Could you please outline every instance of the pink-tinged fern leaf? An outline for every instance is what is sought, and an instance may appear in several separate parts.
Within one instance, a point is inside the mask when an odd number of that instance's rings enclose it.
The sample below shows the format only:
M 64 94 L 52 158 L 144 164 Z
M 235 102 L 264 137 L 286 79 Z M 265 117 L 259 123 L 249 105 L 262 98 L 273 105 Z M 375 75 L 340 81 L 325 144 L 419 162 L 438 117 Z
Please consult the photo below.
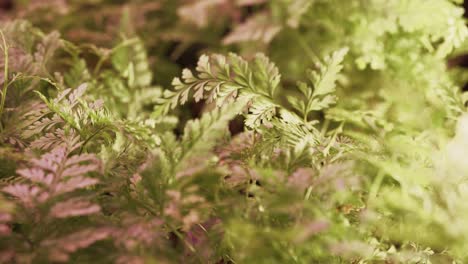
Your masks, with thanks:
M 37 183 L 41 183 L 47 185 L 48 185 L 52 184 L 53 178 L 53 174 L 49 173 L 46 173 L 44 170 L 36 168 L 24 168 L 26 169 L 21 169 L 17 170 L 17 174 L 33 182 Z
M 40 109 L 42 110 L 38 110 L 38 111 L 35 115 L 31 114 L 30 119 L 37 119 L 34 122 L 22 131 L 22 137 L 26 139 L 39 134 L 43 131 L 46 131 L 59 124 L 63 124 L 63 120 L 57 115 L 54 115 L 51 117 L 44 116 L 51 112 L 47 109 Z
M 9 185 L 2 189 L 5 192 L 19 199 L 24 206 L 29 207 L 33 207 L 59 195 L 64 195 L 73 191 L 91 186 L 97 184 L 98 180 L 85 176 L 89 173 L 98 171 L 100 167 L 100 162 L 94 155 L 88 154 L 70 156 L 70 152 L 74 150 L 79 143 L 75 142 L 75 145 L 56 148 L 38 158 L 34 158 L 30 160 L 31 167 L 17 170 L 17 174 L 23 178 L 29 180 L 25 183 Z M 83 209 L 84 203 L 79 203 L 74 207 L 71 203 L 68 208 Z M 92 207 L 95 212 L 98 207 Z M 69 203 L 74 200 L 68 200 Z
M 266 44 L 270 43 L 277 34 L 281 31 L 282 27 L 272 22 L 271 16 L 267 13 L 259 13 L 249 18 L 243 23 L 236 26 L 223 40 L 223 44 L 227 45 L 237 43 L 249 41 L 260 41 Z
M 7 223 L 11 221 L 12 219 L 12 218 L 11 214 L 5 213 L 0 212 L 0 236 L 5 235 L 6 235 L 10 234 L 11 230 Z
M 56 103 L 62 102 L 70 106 L 68 107 L 72 108 L 78 104 L 79 100 L 84 94 L 85 93 L 87 88 L 87 84 L 82 84 L 73 90 L 71 89 L 67 89 L 63 91 L 58 95 L 56 99 L 52 100 Z
M 25 129 L 24 136 L 28 138 L 37 135 L 34 139 L 30 146 L 33 149 L 45 150 L 46 151 L 64 145 L 72 145 L 79 148 L 75 141 L 83 140 L 83 149 L 85 145 L 93 144 L 90 141 L 98 138 L 109 141 L 114 137 L 116 131 L 121 128 L 121 122 L 117 122 L 108 110 L 104 108 L 102 100 L 96 100 L 92 102 L 88 102 L 82 99 L 88 86 L 85 82 L 74 89 L 67 89 L 62 91 L 54 98 L 50 98 L 37 91 L 36 92 L 47 107 L 43 114 L 29 127 Z M 58 128 L 60 124 L 61 129 Z
M 3 188 L 3 192 L 12 196 L 18 199 L 24 207 L 29 208 L 33 208 L 38 203 L 42 203 L 46 201 L 49 197 L 48 193 L 41 190 L 41 188 L 27 184 L 13 184 Z
M 4 201 L 2 196 L 0 196 L 0 237 L 3 236 L 9 235 L 11 232 L 11 228 L 9 224 L 10 223 L 12 222 L 13 218 L 12 214 L 11 213 L 13 208 L 10 204 Z M 0 259 L 1 261 L 1 256 Z
M 20 104 L 16 106 L 12 103 L 11 108 L 6 109 L 8 113 L 3 120 L 4 124 L 4 130 L 2 131 L 2 135 L 0 135 L 0 140 L 5 139 L 13 146 L 19 147 L 20 150 L 26 148 L 28 139 L 33 135 L 37 134 L 33 125 L 36 122 L 42 117 L 47 110 L 45 104 L 36 102 L 24 102 L 24 100 L 18 99 L 17 104 Z
M 26 245 L 25 248 L 17 249 L 24 251 L 26 255 L 34 261 L 38 258 L 45 257 L 48 261 L 57 262 L 64 262 L 69 260 L 71 254 L 80 249 L 85 248 L 97 241 L 105 239 L 111 235 L 111 229 L 102 227 L 95 228 L 88 226 L 84 229 L 80 229 L 74 224 L 74 233 L 64 230 L 53 230 L 45 234 L 39 229 L 33 228 L 25 232 L 16 233 L 3 224 L 7 221 L 27 226 L 35 226 L 40 225 L 42 229 L 52 225 L 64 224 L 66 219 L 77 217 L 84 217 L 97 214 L 101 211 L 101 207 L 89 199 L 89 195 L 78 190 L 91 187 L 97 184 L 98 180 L 88 175 L 97 172 L 101 169 L 100 161 L 92 154 L 73 155 L 72 153 L 81 143 L 73 139 L 70 143 L 57 147 L 37 158 L 29 159 L 30 166 L 16 170 L 19 178 L 24 180 L 20 183 L 10 184 L 3 188 L 3 192 L 13 198 L 16 209 L 13 214 L 7 215 L 0 212 L 0 231 L 13 233 L 10 237 L 20 245 Z M 15 259 L 15 256 L 9 256 L 6 251 L 4 258 Z M 41 256 L 37 258 L 35 251 L 41 252 Z M 29 251 L 34 247 L 34 251 Z
M 91 228 L 79 231 L 75 233 L 56 239 L 46 240 L 41 243 L 41 246 L 49 249 L 49 259 L 53 261 L 60 262 L 67 262 L 70 258 L 70 254 L 74 253 L 80 249 L 86 248 L 91 245 L 98 241 L 106 239 L 112 234 L 113 230 L 110 228 L 103 227 L 101 228 Z
M 50 216 L 57 218 L 64 218 L 78 216 L 88 215 L 96 213 L 100 211 L 100 206 L 99 206 L 88 201 L 77 198 L 73 198 L 66 201 L 55 204 L 52 208 L 50 212 Z
M 228 1 L 224 0 L 201 0 L 197 1 L 193 1 L 179 7 L 177 11 L 180 18 L 188 22 L 192 23 L 201 28 L 206 26 L 209 22 L 210 14 L 214 10 L 221 5 L 225 4 Z
M 56 129 L 55 131 L 47 133 L 33 141 L 31 143 L 29 146 L 30 149 L 49 150 L 60 146 L 63 147 L 72 147 L 76 148 L 80 147 L 81 143 L 79 143 L 80 137 L 74 134 L 77 134 L 72 130 L 67 132 L 62 129 Z
M 138 245 L 149 247 L 155 244 L 160 244 L 164 243 L 165 234 L 162 229 L 163 221 L 156 218 L 149 220 L 132 216 L 125 216 L 122 223 L 122 227 L 118 229 L 113 233 L 114 239 L 114 243 L 118 246 L 130 251 Z
M 88 177 L 78 176 L 70 179 L 66 181 L 61 182 L 57 184 L 55 191 L 57 195 L 74 191 L 78 189 L 80 189 L 92 186 L 97 184 L 99 180 L 91 178 Z
M 141 250 L 162 251 L 166 250 L 170 246 L 167 237 L 167 232 L 164 227 L 164 221 L 156 217 L 147 218 L 145 217 L 139 217 L 129 214 L 124 214 L 121 219 L 120 226 L 113 231 L 112 236 L 115 247 L 119 249 L 116 263 L 126 264 L 128 263 L 133 264 L 146 263 L 145 258 L 141 256 Z M 159 259 L 157 257 L 157 263 L 166 263 L 165 258 Z
M 35 61 L 44 65 L 51 59 L 57 50 L 61 47 L 62 43 L 60 39 L 60 35 L 58 31 L 54 31 L 49 34 L 45 36 L 44 37 L 41 43 L 38 44 L 36 48 L 36 52 L 34 53 L 34 57 Z

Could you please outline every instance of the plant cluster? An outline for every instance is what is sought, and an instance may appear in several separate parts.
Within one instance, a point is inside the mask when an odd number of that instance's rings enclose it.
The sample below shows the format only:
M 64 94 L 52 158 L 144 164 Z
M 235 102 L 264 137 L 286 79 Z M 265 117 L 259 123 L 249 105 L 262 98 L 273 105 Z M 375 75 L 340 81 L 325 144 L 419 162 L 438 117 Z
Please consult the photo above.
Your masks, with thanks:
M 460 0 L 144 0 L 34 1 L 16 1 L 13 9 L 0 15 L 0 263 L 401 263 L 468 263 L 468 133 L 467 94 L 463 88 L 468 79 L 465 69 L 456 65 L 457 58 L 468 51 L 468 32 Z

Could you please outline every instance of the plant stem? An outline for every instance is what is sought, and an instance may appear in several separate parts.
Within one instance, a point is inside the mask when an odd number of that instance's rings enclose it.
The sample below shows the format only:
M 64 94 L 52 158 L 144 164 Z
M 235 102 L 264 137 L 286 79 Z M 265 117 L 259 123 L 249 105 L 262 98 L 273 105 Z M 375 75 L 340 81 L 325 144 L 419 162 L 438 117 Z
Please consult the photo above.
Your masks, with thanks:
M 316 63 L 321 61 L 319 55 L 318 57 L 315 53 L 308 45 L 299 33 L 300 32 L 295 31 L 293 34 L 304 51 L 306 55 L 311 61 Z
M 100 132 L 109 126 L 106 125 L 102 127 L 101 127 L 85 140 L 80 149 L 79 155 L 80 154 L 81 154 L 84 149 L 85 145 L 95 136 Z
M 3 126 L 1 120 L 3 113 L 7 93 L 8 85 L 8 63 L 9 65 L 8 56 L 8 48 L 7 46 L 5 37 L 2 30 L 0 30 L 0 34 L 2 38 L 3 43 L 4 57 L 4 79 L 3 88 L 1 92 L 0 111 L 0 131 L 3 131 Z
M 368 201 L 367 203 L 369 203 L 369 201 L 376 198 L 382 183 L 385 176 L 385 174 L 382 170 L 378 172 L 378 173 L 372 184 L 369 192 Z

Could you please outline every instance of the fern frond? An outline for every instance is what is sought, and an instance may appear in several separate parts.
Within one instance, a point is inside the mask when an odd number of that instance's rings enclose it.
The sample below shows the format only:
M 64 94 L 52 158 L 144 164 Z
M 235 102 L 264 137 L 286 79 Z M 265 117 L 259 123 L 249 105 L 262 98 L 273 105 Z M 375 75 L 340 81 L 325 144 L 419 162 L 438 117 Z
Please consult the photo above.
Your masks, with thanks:
M 214 11 L 222 5 L 226 3 L 226 0 L 201 0 L 199 1 L 189 1 L 185 4 L 178 7 L 177 12 L 180 18 L 194 24 L 198 27 L 205 27 L 208 23 L 210 19 L 210 14 L 214 13 Z
M 180 104 L 184 104 L 192 93 L 196 102 L 204 99 L 216 102 L 219 106 L 233 99 L 243 95 L 265 97 L 271 98 L 275 93 L 280 81 L 280 76 L 275 65 L 269 61 L 267 57 L 261 54 L 257 54 L 254 61 L 250 63 L 235 54 L 231 54 L 227 57 L 215 54 L 211 56 L 203 55 L 200 58 L 196 69 L 198 73 L 197 77 L 188 69 L 183 70 L 182 80 L 176 77 L 173 81 L 175 91 L 170 91 L 166 90 L 159 111 L 164 114 L 173 108 Z
M 180 163 L 196 153 L 201 153 L 212 148 L 216 144 L 216 140 L 225 132 L 229 121 L 241 113 L 246 104 L 246 101 L 242 101 L 231 104 L 229 104 L 205 114 L 199 119 L 189 121 L 185 127 L 183 136 L 180 143 L 181 150 L 179 160 Z
M 264 43 L 270 43 L 273 39 L 281 30 L 283 26 L 276 24 L 272 23 L 272 19 L 271 15 L 265 12 L 266 13 L 258 13 L 250 17 L 244 22 L 236 26 L 223 40 L 223 44 L 227 45 L 236 43 L 260 41 Z
M 152 72 L 151 72 L 145 48 L 143 43 L 140 39 L 137 38 L 133 39 L 127 40 L 112 50 L 112 54 L 111 59 L 114 68 L 118 70 L 122 77 L 127 78 L 127 85 L 131 88 L 142 87 L 146 87 L 150 85 L 152 80 Z
M 307 120 L 308 115 L 313 111 L 319 111 L 327 108 L 336 102 L 336 97 L 333 93 L 335 92 L 335 83 L 338 78 L 339 74 L 343 67 L 342 64 L 344 57 L 348 51 L 347 47 L 337 51 L 336 51 L 330 56 L 325 58 L 324 63 L 318 63 L 318 71 L 309 70 L 307 73 L 311 83 L 312 83 L 313 87 L 309 87 L 306 83 L 300 82 L 298 84 L 298 89 L 303 95 L 303 97 L 297 97 L 289 96 L 288 100 L 294 108 L 301 113 L 304 120 Z
M 89 176 L 90 173 L 94 173 L 100 170 L 100 164 L 96 157 L 90 154 L 76 155 L 71 154 L 80 144 L 76 143 L 71 146 L 58 147 L 38 158 L 31 159 L 28 167 L 16 170 L 19 177 L 24 180 L 20 183 L 12 183 L 2 188 L 2 192 L 12 197 L 17 209 L 13 215 L 14 221 L 23 225 L 50 225 L 76 217 L 84 217 L 100 212 L 100 206 L 90 200 L 83 194 L 83 190 L 97 184 L 98 180 Z M 54 248 L 49 248 L 50 241 L 56 241 L 58 236 L 63 235 L 63 230 L 57 230 L 44 234 L 38 229 L 31 228 L 25 236 L 26 241 L 21 242 L 26 244 L 28 237 L 34 237 L 34 242 L 44 253 L 49 251 L 48 260 L 54 260 Z M 61 256 L 66 257 L 76 250 L 65 245 L 61 245 L 69 249 Z M 79 247 L 85 247 L 90 244 L 86 243 Z M 25 253 L 30 249 L 23 248 Z M 74 236 L 68 234 L 65 236 Z
M 100 241 L 109 238 L 112 234 L 113 230 L 109 228 L 103 227 L 101 228 L 90 228 L 73 233 L 63 237 L 50 239 L 46 240 L 41 243 L 41 248 L 48 251 L 49 255 L 48 257 L 49 261 L 60 262 L 66 262 L 70 260 L 70 255 L 75 252 L 81 249 L 86 248 L 98 241 Z
M 69 156 L 71 152 L 77 148 L 79 144 L 75 142 L 74 145 L 55 148 L 51 152 L 44 154 L 40 159 L 32 159 L 30 168 L 19 169 L 17 172 L 22 178 L 29 180 L 29 182 L 13 184 L 4 187 L 3 191 L 19 199 L 22 205 L 29 207 L 38 207 L 42 204 L 60 195 L 64 195 L 78 189 L 87 187 L 96 184 L 97 180 L 84 176 L 90 172 L 96 172 L 99 168 L 99 164 L 96 158 L 92 155 L 81 155 Z

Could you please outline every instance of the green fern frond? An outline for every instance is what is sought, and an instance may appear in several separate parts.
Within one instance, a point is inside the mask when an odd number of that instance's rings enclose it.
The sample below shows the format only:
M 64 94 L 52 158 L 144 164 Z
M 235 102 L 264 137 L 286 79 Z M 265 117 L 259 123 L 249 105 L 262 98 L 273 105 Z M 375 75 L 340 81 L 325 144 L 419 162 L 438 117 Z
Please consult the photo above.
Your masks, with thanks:
M 324 63 L 318 63 L 318 71 L 309 70 L 307 73 L 310 81 L 314 87 L 309 87 L 306 83 L 300 82 L 298 84 L 298 88 L 303 96 L 289 96 L 288 100 L 294 108 L 301 113 L 304 120 L 307 120 L 308 115 L 313 111 L 319 111 L 328 108 L 336 102 L 336 96 L 333 94 L 336 88 L 335 83 L 338 78 L 339 74 L 343 67 L 342 63 L 348 50 L 347 48 L 344 48 L 335 52 L 330 56 L 325 58 Z
M 216 139 L 223 135 L 223 132 L 227 132 L 226 129 L 228 122 L 241 113 L 247 102 L 244 99 L 235 103 L 228 104 L 203 115 L 200 119 L 191 120 L 186 125 L 184 129 L 184 133 L 180 144 L 181 150 L 179 159 L 179 163 L 183 162 L 183 161 L 196 153 L 201 153 L 215 146 L 216 142 Z
M 206 98 L 209 102 L 214 101 L 219 106 L 241 95 L 252 96 L 261 96 L 269 98 L 273 97 L 280 81 L 280 76 L 275 65 L 269 61 L 267 57 L 262 54 L 257 54 L 254 61 L 249 62 L 237 55 L 232 53 L 227 57 L 216 54 L 209 56 L 203 54 L 200 58 L 196 69 L 198 74 L 194 75 L 190 70 L 185 69 L 182 74 L 182 80 L 176 77 L 173 81 L 174 91 L 166 90 L 158 111 L 164 114 L 175 107 L 180 104 L 185 104 L 192 94 L 196 102 Z
M 125 41 L 112 50 L 111 60 L 112 64 L 119 72 L 122 76 L 127 79 L 128 86 L 132 88 L 139 87 L 146 87 L 150 85 L 153 77 L 148 60 L 146 50 L 143 43 L 141 39 L 136 38 Z

